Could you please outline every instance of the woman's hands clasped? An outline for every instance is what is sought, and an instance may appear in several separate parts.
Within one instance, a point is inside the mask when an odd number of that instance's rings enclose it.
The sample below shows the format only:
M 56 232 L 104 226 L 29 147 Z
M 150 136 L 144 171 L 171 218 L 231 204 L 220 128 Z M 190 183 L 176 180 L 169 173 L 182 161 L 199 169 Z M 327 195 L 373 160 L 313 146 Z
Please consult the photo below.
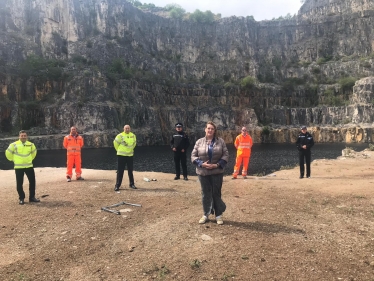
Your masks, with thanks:
M 205 161 L 207 162 L 203 162 L 202 166 L 201 164 L 202 167 L 210 170 L 218 168 L 218 165 L 216 164 L 212 164 L 208 162 L 210 161 Z

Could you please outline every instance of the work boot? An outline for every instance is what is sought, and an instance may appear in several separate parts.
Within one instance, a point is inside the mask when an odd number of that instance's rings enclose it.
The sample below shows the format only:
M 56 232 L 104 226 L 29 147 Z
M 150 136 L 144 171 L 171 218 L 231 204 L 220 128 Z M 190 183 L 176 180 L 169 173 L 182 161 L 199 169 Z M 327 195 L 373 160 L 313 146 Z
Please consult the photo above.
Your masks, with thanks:
M 188 178 L 186 177 L 183 178 L 185 179 L 183 180 L 188 181 Z
M 134 184 L 130 184 L 129 187 L 133 189 L 137 189 L 137 188 Z
M 71 179 L 68 175 L 67 178 L 67 182 L 71 182 Z
M 40 200 L 34 197 L 30 198 L 29 197 L 29 202 L 33 202 L 36 203 L 40 202 Z
M 180 176 L 177 176 L 173 179 L 175 180 L 179 180 L 180 178 Z
M 119 187 L 115 185 L 114 191 L 119 191 Z
M 79 177 L 75 180 L 84 180 L 84 178 L 83 177 Z
M 19 201 L 19 205 L 24 205 L 24 199 L 20 199 Z

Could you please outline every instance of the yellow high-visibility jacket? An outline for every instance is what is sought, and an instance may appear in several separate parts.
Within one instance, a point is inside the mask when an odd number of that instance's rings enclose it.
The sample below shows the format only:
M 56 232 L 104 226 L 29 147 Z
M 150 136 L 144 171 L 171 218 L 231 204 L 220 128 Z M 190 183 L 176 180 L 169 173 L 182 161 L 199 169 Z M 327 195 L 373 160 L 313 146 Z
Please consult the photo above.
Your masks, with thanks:
M 6 157 L 8 160 L 14 162 L 14 169 L 18 169 L 34 167 L 32 162 L 36 156 L 37 152 L 35 145 L 31 142 L 27 141 L 23 144 L 19 139 L 18 141 L 11 143 L 6 151 L 5 150 Z
M 118 134 L 113 142 L 115 148 L 117 152 L 117 155 L 124 156 L 133 156 L 134 152 L 134 149 L 136 145 L 136 136 L 132 132 L 128 133 L 123 132 L 119 134 Z
M 250 135 L 248 133 L 245 137 L 241 134 L 236 137 L 234 144 L 237 150 L 237 154 L 239 157 L 239 155 L 243 157 L 250 157 L 251 153 L 251 148 L 253 145 L 253 141 Z

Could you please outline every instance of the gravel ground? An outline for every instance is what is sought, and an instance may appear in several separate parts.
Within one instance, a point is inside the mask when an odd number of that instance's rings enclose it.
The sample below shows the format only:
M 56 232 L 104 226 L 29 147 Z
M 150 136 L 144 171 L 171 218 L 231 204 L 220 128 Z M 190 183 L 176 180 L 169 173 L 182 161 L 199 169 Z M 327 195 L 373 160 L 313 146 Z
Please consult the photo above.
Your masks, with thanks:
M 374 172 L 374 152 L 365 151 L 334 160 L 316 160 L 312 162 L 312 179 L 298 179 L 298 168 L 283 170 L 267 176 L 233 180 L 229 176 L 224 178 L 222 197 L 228 207 L 224 215 L 224 225 L 217 225 L 213 217 L 204 225 L 197 224 L 202 214 L 200 187 L 196 176 L 191 176 L 189 181 L 173 181 L 174 175 L 154 172 L 134 172 L 138 190 L 129 189 L 126 171 L 121 193 L 114 193 L 115 171 L 108 171 L 83 169 L 84 181 L 65 182 L 65 168 L 36 168 L 37 194 L 42 203 L 27 203 L 22 206 L 18 205 L 14 171 L 1 171 L 0 272 L 1 280 L 75 280 L 296 280 L 374 280 L 374 198 L 373 194 Z M 119 215 L 103 211 L 100 208 L 120 202 L 135 203 L 143 206 L 122 205 L 112 209 L 120 211 Z M 143 177 L 158 180 L 145 183 Z M 27 196 L 27 179 L 25 191 Z

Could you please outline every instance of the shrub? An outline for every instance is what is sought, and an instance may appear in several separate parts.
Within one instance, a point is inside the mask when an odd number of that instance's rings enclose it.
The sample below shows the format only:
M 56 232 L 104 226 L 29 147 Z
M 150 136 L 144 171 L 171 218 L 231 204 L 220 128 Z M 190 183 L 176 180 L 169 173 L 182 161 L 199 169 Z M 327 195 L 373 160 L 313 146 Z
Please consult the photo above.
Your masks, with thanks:
M 165 9 L 168 11 L 171 18 L 183 18 L 184 14 L 185 16 L 185 11 L 180 5 L 173 3 L 174 4 L 169 4 L 165 6 Z
M 236 85 L 230 82 L 227 82 L 224 84 L 224 88 L 227 89 L 231 88 L 235 86 Z
M 198 9 L 191 14 L 190 13 L 189 19 L 195 22 L 204 23 L 210 23 L 214 22 L 214 14 L 210 11 L 203 12 Z
M 293 91 L 296 85 L 301 85 L 305 84 L 305 80 L 304 78 L 292 77 L 291 78 L 287 78 L 283 83 L 282 85 L 282 89 L 285 91 Z
M 282 64 L 282 62 L 281 58 L 277 57 L 273 57 L 272 60 L 272 64 L 277 68 L 275 69 L 279 70 Z
M 149 9 L 157 7 L 155 6 L 156 5 L 152 3 L 146 4 L 148 3 L 145 3 L 139 6 L 138 7 L 138 8 L 143 9 Z
M 65 62 L 58 60 L 50 59 L 46 59 L 34 55 L 30 55 L 20 66 L 20 73 L 23 78 L 27 79 L 30 77 L 35 77 L 39 81 L 53 80 L 56 81 L 63 78 L 64 75 L 63 68 L 66 64 Z
M 223 80 L 226 82 L 228 82 L 230 79 L 231 75 L 230 74 L 226 74 L 223 76 Z
M 39 109 L 40 105 L 37 101 L 21 101 L 23 102 L 19 102 L 19 107 L 23 109 L 30 110 L 34 110 Z
M 320 68 L 317 67 L 313 67 L 311 71 L 313 74 L 320 74 L 321 71 Z
M 306 61 L 300 61 L 299 64 L 303 67 L 308 67 L 311 63 L 312 62 Z
M 354 86 L 357 79 L 353 77 L 343 77 L 345 78 L 341 78 L 338 82 L 340 85 L 343 91 L 350 90 L 352 90 L 353 86 Z
M 329 106 L 340 106 L 344 105 L 344 102 L 341 97 L 335 96 L 335 93 L 333 89 L 331 88 L 329 88 L 325 90 L 324 95 L 324 104 L 325 104 Z
M 25 32 L 27 35 L 34 36 L 36 32 L 35 28 L 32 24 L 32 26 L 26 26 L 25 28 Z
M 127 1 L 133 5 L 133 6 L 138 7 L 142 6 L 142 3 L 140 1 L 136 0 L 129 0 Z
M 318 65 L 323 64 L 331 60 L 332 58 L 332 56 L 328 56 L 326 57 L 322 57 L 317 60 L 317 63 Z
M 78 63 L 87 64 L 87 59 L 84 57 L 80 55 L 74 55 L 71 57 L 71 61 L 74 63 Z
M 360 63 L 361 66 L 365 68 L 371 68 L 371 63 L 367 61 L 364 61 Z
M 254 87 L 256 83 L 256 79 L 255 78 L 251 76 L 246 76 L 248 77 L 243 78 L 240 83 L 241 87 L 248 89 L 250 89 Z
M 106 72 L 106 77 L 114 83 L 121 79 L 128 79 L 132 78 L 134 73 L 132 69 L 127 67 L 125 67 L 124 63 L 120 58 L 113 60 L 111 64 L 108 68 Z
M 270 128 L 268 126 L 264 126 L 262 129 L 262 135 L 269 136 L 270 132 Z

